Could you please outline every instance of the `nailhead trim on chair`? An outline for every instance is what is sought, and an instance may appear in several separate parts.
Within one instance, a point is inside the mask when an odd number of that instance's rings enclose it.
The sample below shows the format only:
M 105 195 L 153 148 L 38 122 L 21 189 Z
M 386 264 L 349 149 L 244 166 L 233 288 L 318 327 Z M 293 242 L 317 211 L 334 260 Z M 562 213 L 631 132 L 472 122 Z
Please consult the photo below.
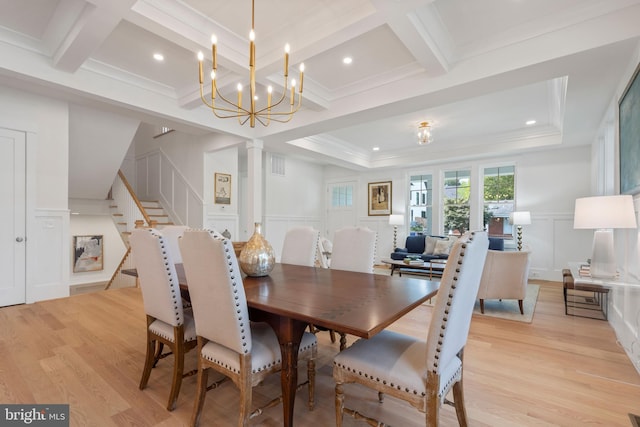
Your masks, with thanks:
M 461 248 L 459 261 L 458 262 L 458 266 L 455 271 L 456 275 L 453 277 L 453 283 L 451 287 L 451 290 L 447 297 L 447 301 L 446 305 L 450 308 L 452 301 L 455 292 L 454 292 L 457 287 L 458 275 L 460 273 L 465 253 L 464 252 L 468 244 L 463 243 Z M 441 353 L 442 339 L 444 336 L 444 331 L 446 330 L 448 319 L 448 309 L 445 309 L 445 315 L 443 318 L 443 323 L 441 326 L 440 340 L 438 340 L 438 345 L 435 350 L 436 352 L 434 359 L 433 373 L 437 373 L 437 369 L 439 360 L 439 354 Z M 473 240 L 474 233 L 470 233 L 469 242 Z
M 182 298 L 176 294 L 174 281 L 172 276 L 166 249 L 167 245 L 163 237 L 160 232 L 154 229 L 147 229 L 151 234 L 153 236 L 158 239 L 161 247 L 164 261 L 165 268 L 165 272 L 168 280 L 170 284 L 171 294 L 176 322 L 176 325 L 179 326 L 183 325 L 184 321 L 184 317 L 181 311 L 182 307 Z
M 210 229 L 206 229 L 214 239 L 222 241 L 227 257 L 228 274 L 232 281 L 233 294 L 237 294 L 238 284 L 236 280 L 236 276 L 237 272 L 233 269 L 233 264 L 230 252 L 233 248 L 230 240 L 225 238 L 219 233 Z M 245 329 L 244 319 L 240 315 L 241 312 L 238 301 L 235 306 L 238 307 L 236 311 L 238 315 L 238 320 L 241 331 L 244 333 Z M 242 345 L 244 348 L 244 354 L 248 353 L 247 347 L 248 343 L 246 339 L 246 335 L 242 335 Z M 237 295 L 234 297 L 236 301 L 240 298 Z

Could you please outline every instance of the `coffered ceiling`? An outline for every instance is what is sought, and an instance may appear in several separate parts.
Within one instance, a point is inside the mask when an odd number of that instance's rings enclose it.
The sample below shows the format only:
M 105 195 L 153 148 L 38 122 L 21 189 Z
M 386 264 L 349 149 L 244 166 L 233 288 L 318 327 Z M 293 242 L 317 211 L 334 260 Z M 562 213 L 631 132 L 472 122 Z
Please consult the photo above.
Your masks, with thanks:
M 199 99 L 196 52 L 201 51 L 210 56 L 210 33 L 218 35 L 219 88 L 233 98 L 237 82 L 248 84 L 248 37 L 251 15 L 251 0 L 0 0 L 0 82 L 135 117 L 153 125 L 171 127 L 194 134 L 221 133 L 243 140 L 255 138 L 263 140 L 267 150 L 293 153 L 316 161 L 361 169 L 412 165 L 591 143 L 618 84 L 637 54 L 640 31 L 640 0 L 303 0 L 255 0 L 255 18 L 258 94 L 265 94 L 266 85 L 282 88 L 283 45 L 291 44 L 291 73 L 296 77 L 299 62 L 306 63 L 303 109 L 288 123 L 254 128 L 215 118 Z M 415 134 L 419 121 L 433 122 L 434 143 L 418 147 Z M 153 60 L 153 53 L 163 53 L 164 62 Z M 349 66 L 341 62 L 346 55 L 354 60 Z

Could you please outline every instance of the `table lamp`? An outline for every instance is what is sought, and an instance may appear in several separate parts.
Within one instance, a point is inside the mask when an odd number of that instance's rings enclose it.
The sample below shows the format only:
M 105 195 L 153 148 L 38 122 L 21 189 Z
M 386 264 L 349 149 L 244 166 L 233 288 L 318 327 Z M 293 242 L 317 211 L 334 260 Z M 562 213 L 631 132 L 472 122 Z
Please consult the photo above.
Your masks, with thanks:
M 515 211 L 510 214 L 509 219 L 510 223 L 517 226 L 517 245 L 518 251 L 522 251 L 522 225 L 527 225 L 531 224 L 531 217 L 529 211 Z
M 595 229 L 590 266 L 590 275 L 595 278 L 614 278 L 616 274 L 616 266 L 614 244 L 613 229 L 622 228 L 637 228 L 636 218 L 632 196 L 628 195 L 616 195 L 614 196 L 600 196 L 580 198 L 576 199 L 574 217 L 574 229 Z
M 394 251 L 397 246 L 397 229 L 399 225 L 403 225 L 404 223 L 404 216 L 400 214 L 393 214 L 389 215 L 389 224 L 394 226 L 394 230 L 393 247 Z

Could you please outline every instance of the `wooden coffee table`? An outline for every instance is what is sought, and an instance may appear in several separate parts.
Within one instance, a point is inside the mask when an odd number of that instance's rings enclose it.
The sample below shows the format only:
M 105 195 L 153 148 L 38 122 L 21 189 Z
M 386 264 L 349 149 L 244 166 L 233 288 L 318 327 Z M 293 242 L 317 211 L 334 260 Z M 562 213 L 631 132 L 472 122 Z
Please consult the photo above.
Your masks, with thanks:
M 390 265 L 391 271 L 390 275 L 392 276 L 397 269 L 401 277 L 403 272 L 413 274 L 419 274 L 428 275 L 429 279 L 440 278 L 448 260 L 444 259 L 434 259 L 428 262 L 425 262 L 421 264 L 406 264 L 403 260 L 381 259 L 382 262 Z

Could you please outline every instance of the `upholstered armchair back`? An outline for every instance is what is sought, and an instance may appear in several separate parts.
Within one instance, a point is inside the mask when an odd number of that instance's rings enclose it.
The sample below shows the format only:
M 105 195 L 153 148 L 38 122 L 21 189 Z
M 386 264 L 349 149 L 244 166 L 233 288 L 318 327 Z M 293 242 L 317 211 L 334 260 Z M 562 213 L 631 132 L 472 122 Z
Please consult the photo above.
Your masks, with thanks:
M 477 299 L 515 299 L 520 300 L 525 299 L 530 261 L 530 252 L 526 251 L 500 251 L 488 250 Z

